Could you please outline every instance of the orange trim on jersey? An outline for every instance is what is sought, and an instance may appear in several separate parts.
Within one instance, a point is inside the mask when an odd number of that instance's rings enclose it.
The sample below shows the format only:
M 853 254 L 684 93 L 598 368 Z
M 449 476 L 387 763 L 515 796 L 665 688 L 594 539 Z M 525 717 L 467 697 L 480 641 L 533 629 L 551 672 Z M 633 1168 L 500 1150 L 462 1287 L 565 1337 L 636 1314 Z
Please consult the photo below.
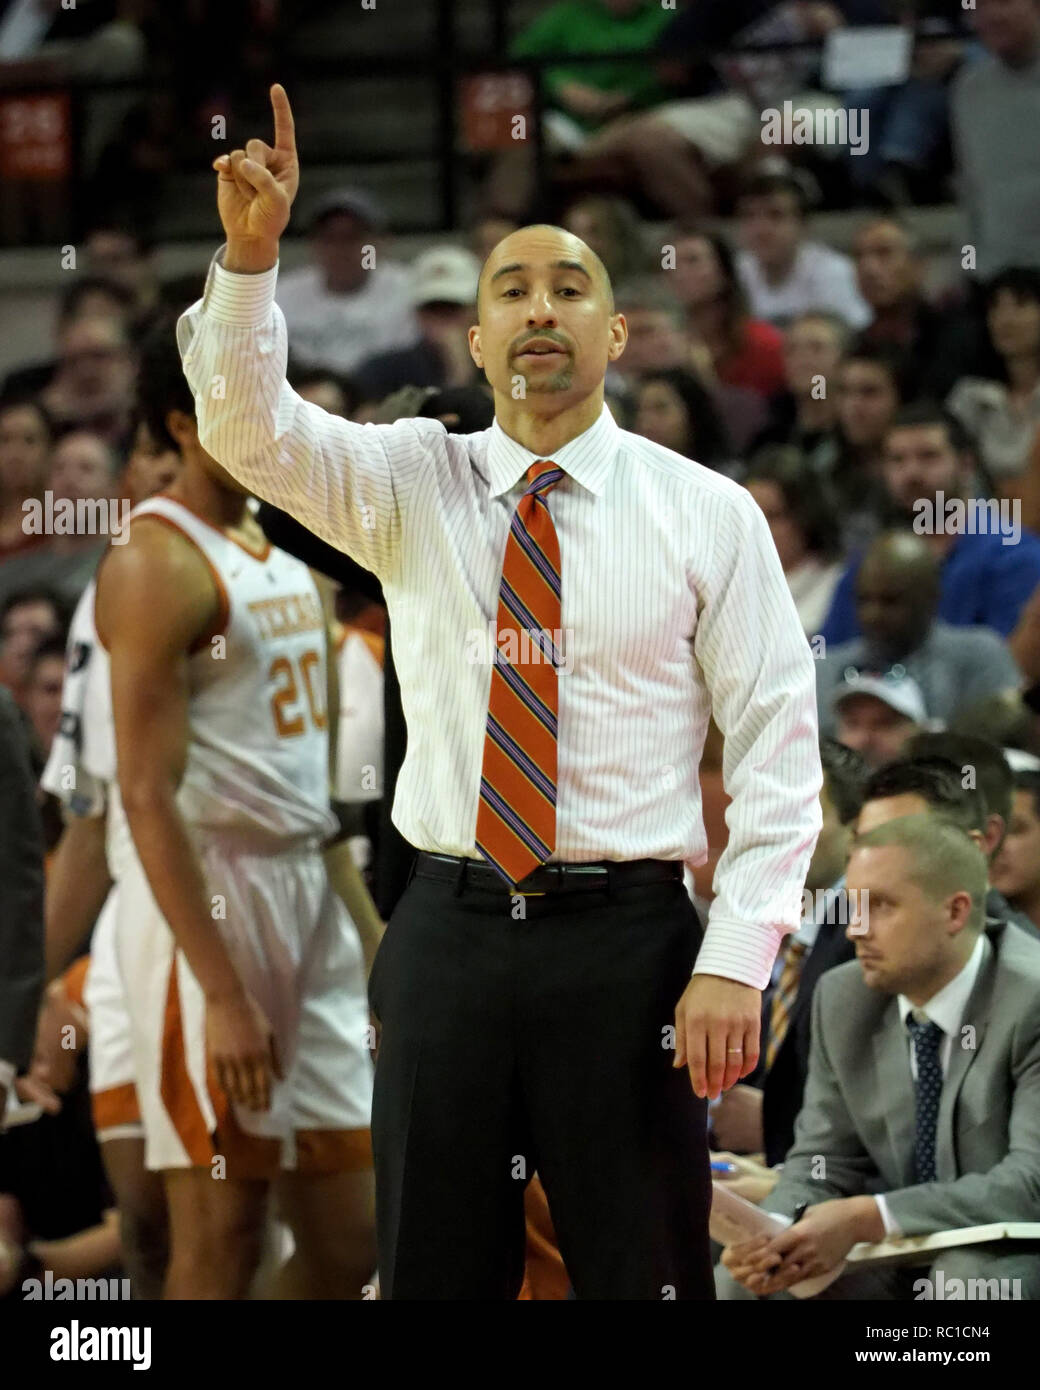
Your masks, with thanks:
M 223 1156 L 227 1161 L 227 1176 L 235 1179 L 250 1180 L 271 1180 L 281 1171 L 282 1143 L 280 1139 L 251 1135 L 238 1124 L 232 1104 L 219 1083 L 211 1063 L 207 1058 L 206 1072 L 207 1088 L 216 1118 L 216 1129 L 212 1142 L 214 1156 Z
M 142 1123 L 136 1086 L 133 1082 L 95 1092 L 91 1097 L 94 1128 L 98 1135 L 109 1129 Z
M 374 1166 L 371 1133 L 368 1128 L 352 1130 L 334 1130 L 314 1129 L 296 1131 L 297 1171 L 305 1176 L 366 1171 Z
M 270 542 L 265 539 L 264 547 L 258 551 L 243 540 L 233 535 L 226 529 L 214 523 L 187 503 L 180 497 L 172 495 L 167 489 L 155 495 L 167 499 L 184 508 L 199 520 L 225 538 L 238 546 L 253 558 L 261 562 L 266 561 L 270 554 L 272 549 Z M 158 515 L 155 513 L 146 513 L 146 515 Z
M 160 1074 L 160 1098 L 193 1166 L 210 1167 L 215 1150 L 188 1070 L 179 995 L 176 953 L 171 963 L 164 1014 Z
M 79 958 L 69 966 L 62 977 L 62 981 L 66 998 L 74 1004 L 85 1010 L 84 995 L 85 980 L 90 964 L 90 958 L 89 954 Z
M 207 566 L 217 591 L 218 601 L 218 613 L 213 625 L 197 637 L 188 650 L 191 656 L 205 647 L 217 636 L 226 634 L 230 620 L 230 600 L 222 578 L 209 558 L 187 530 L 174 520 L 158 512 L 150 512 L 134 519 L 140 521 L 152 520 L 165 524 L 182 536 L 191 544 Z

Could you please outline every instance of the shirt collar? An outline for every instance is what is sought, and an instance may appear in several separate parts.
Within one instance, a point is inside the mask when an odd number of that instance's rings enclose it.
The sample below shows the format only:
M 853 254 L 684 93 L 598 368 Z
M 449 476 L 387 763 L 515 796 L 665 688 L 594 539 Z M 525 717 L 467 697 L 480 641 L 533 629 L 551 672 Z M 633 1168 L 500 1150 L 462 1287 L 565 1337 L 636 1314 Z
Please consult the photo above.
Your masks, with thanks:
M 959 973 L 922 1006 L 921 1010 L 950 1037 L 960 1028 L 968 1000 L 973 990 L 980 970 L 991 949 L 985 931 L 981 931 L 971 955 Z M 903 994 L 897 996 L 901 1021 L 905 1029 L 907 1016 L 916 1008 Z
M 570 477 L 597 496 L 604 492 L 620 440 L 621 432 L 605 403 L 599 418 L 588 429 L 552 453 L 551 458 Z M 523 478 L 531 464 L 546 456 L 533 453 L 506 434 L 496 418 L 492 424 L 487 455 L 491 497 L 496 497 L 509 491 Z

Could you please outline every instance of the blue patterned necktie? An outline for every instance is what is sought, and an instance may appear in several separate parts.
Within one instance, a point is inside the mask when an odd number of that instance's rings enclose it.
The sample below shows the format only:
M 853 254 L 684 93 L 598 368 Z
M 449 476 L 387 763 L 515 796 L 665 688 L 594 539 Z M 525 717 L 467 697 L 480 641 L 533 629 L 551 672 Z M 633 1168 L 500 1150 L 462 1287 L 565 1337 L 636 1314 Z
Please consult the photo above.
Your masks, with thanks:
M 937 1124 L 943 1081 L 941 1061 L 941 1048 L 944 1036 L 943 1030 L 931 1020 L 919 1021 L 908 1015 L 907 1024 L 912 1040 L 916 1062 L 914 1171 L 916 1184 L 936 1181 L 935 1157 Z

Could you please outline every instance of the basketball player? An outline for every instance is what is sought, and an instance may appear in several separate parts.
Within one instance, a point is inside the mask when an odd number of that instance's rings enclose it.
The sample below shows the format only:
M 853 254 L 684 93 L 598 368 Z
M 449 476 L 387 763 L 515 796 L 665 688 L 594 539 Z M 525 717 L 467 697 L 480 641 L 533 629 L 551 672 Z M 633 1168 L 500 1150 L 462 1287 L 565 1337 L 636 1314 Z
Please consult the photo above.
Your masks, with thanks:
M 119 1211 L 122 1255 L 134 1298 L 153 1299 L 160 1295 L 167 1254 L 166 1209 L 161 1180 L 144 1167 L 144 1140 L 136 1094 L 129 1017 L 115 954 L 116 889 L 106 853 L 108 789 L 115 778 L 115 753 L 107 657 L 99 648 L 94 624 L 95 580 L 82 594 L 70 626 L 61 724 L 40 783 L 63 802 L 68 819 L 48 877 L 46 897 L 47 979 L 56 979 L 90 934 L 91 957 L 83 994 L 88 1016 L 90 1084 L 95 1128 L 106 1173 Z M 171 440 L 155 440 L 144 418 L 140 419 L 121 487 L 134 505 L 172 483 L 180 469 L 180 458 Z
M 362 946 L 330 883 L 320 851 L 337 827 L 328 807 L 329 732 L 325 617 L 314 581 L 304 564 L 269 546 L 247 506 L 247 494 L 199 446 L 190 396 L 163 421 L 183 460 L 182 474 L 166 492 L 133 509 L 127 543 L 110 548 L 98 572 L 96 631 L 109 656 L 118 774 L 110 799 L 110 843 L 119 843 L 116 949 L 130 1012 L 135 1077 L 148 1169 L 162 1173 L 171 1227 L 167 1298 L 244 1298 L 260 1261 L 267 1193 L 277 1177 L 280 1209 L 292 1229 L 296 1249 L 285 1292 L 304 1297 L 361 1297 L 374 1267 L 370 1122 L 371 1074 Z M 172 338 L 142 369 L 143 389 L 174 388 L 179 369 Z

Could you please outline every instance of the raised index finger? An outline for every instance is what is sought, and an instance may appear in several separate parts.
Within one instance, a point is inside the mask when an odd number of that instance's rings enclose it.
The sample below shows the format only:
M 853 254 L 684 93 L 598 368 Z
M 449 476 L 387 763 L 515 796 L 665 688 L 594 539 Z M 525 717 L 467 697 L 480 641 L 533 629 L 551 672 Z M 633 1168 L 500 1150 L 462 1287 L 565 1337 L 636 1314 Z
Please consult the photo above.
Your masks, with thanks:
M 275 150 L 296 154 L 294 120 L 286 91 L 281 84 L 276 83 L 269 89 L 274 116 Z

